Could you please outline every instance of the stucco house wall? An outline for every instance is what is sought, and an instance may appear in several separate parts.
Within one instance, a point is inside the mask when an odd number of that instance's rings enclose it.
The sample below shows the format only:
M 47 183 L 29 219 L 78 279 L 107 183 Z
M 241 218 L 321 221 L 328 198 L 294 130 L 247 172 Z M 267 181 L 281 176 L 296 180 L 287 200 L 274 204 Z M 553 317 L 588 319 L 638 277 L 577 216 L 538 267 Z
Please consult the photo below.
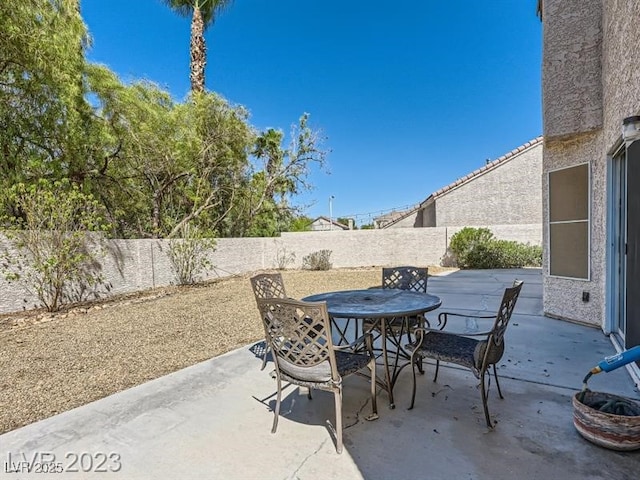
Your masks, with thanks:
M 622 120 L 627 117 L 640 114 L 640 2 L 624 0 L 606 0 L 604 9 L 603 76 L 604 149 L 610 149 L 620 137 Z
M 589 132 L 563 140 L 546 142 L 543 166 L 544 172 L 542 186 L 543 192 L 543 210 L 545 219 L 543 233 L 544 242 L 543 257 L 543 309 L 546 315 L 597 325 L 600 325 L 605 309 L 605 247 L 606 226 L 602 220 L 604 216 L 598 220 L 598 215 L 605 215 L 601 210 L 604 202 L 600 202 L 597 207 L 595 203 L 591 206 L 590 219 L 590 280 L 578 280 L 549 276 L 549 229 L 548 225 L 549 209 L 549 171 L 573 166 L 594 159 L 590 164 L 591 188 L 591 196 L 592 200 L 605 192 L 600 182 L 605 176 L 606 166 L 603 158 L 599 163 L 595 160 L 601 150 L 602 136 L 600 132 Z M 582 295 L 585 291 L 589 293 L 590 298 L 589 302 L 582 302 Z
M 537 141 L 531 146 L 491 168 L 474 176 L 471 180 L 451 189 L 440 195 L 435 195 L 435 226 L 455 226 L 505 224 L 530 224 L 542 222 L 541 185 L 542 161 L 542 141 Z
M 311 231 L 319 231 L 342 230 L 348 230 L 349 227 L 338 222 L 332 219 L 332 220 L 326 217 L 321 216 L 313 220 L 309 227 Z
M 543 168 L 543 192 L 544 246 L 547 253 L 549 248 L 548 172 L 556 169 L 588 162 L 590 167 L 590 280 L 574 280 L 555 278 L 549 275 L 548 255 L 544 258 L 543 307 L 547 315 L 599 325 L 606 329 L 607 304 L 612 300 L 607 298 L 607 198 L 608 172 L 614 147 L 621 142 L 622 119 L 640 113 L 640 2 L 623 0 L 545 0 L 543 22 L 543 118 L 545 138 Z M 590 292 L 590 301 L 586 303 L 581 301 L 582 291 Z
M 538 224 L 542 222 L 541 189 L 543 146 L 542 137 L 538 137 L 433 193 L 416 208 L 387 224 L 383 228 L 451 227 L 456 226 L 518 224 Z
M 424 226 L 422 211 L 423 210 L 418 207 L 409 211 L 398 217 L 391 223 L 386 224 L 381 226 L 381 228 L 420 228 Z
M 544 0 L 543 33 L 543 73 L 542 78 L 544 135 L 548 140 L 597 129 L 602 126 L 602 69 L 601 65 L 602 17 L 602 0 Z

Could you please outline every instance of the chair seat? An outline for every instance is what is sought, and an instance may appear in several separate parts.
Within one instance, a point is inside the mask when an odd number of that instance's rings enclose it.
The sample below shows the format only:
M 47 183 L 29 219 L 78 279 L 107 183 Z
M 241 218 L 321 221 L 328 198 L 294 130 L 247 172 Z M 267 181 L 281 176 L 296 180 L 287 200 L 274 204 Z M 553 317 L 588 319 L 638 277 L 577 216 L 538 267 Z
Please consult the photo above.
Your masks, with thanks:
M 441 361 L 453 363 L 470 368 L 478 379 L 487 342 L 486 340 L 479 340 L 459 335 L 436 332 L 431 331 L 425 335 L 422 344 L 417 351 L 418 355 Z M 490 364 L 495 363 L 501 358 L 504 347 L 504 343 L 497 347 L 496 345 L 494 358 L 488 360 Z M 412 351 L 416 349 L 416 344 L 407 345 L 407 350 Z
M 336 357 L 337 367 L 339 375 L 343 377 L 356 372 L 366 367 L 371 360 L 371 356 L 364 354 L 359 354 L 337 351 L 335 353 Z
M 281 359 L 281 364 L 282 372 L 289 381 L 295 381 L 298 385 L 302 382 L 313 384 L 319 382 L 327 383 L 331 381 L 331 368 L 328 360 L 312 367 L 301 367 Z M 369 355 L 352 353 L 339 351 L 335 351 L 335 355 L 338 373 L 342 377 L 356 372 L 366 367 L 371 359 Z

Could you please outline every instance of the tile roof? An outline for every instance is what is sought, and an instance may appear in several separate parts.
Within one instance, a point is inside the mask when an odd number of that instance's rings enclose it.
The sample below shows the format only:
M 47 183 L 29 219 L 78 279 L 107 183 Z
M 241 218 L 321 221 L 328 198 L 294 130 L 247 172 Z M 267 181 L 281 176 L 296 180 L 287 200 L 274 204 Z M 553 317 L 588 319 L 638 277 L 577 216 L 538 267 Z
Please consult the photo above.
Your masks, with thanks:
M 448 185 L 432 193 L 422 204 L 432 198 L 436 198 L 457 187 L 486 172 L 493 169 L 502 164 L 510 160 L 526 150 L 543 142 L 543 137 L 540 136 L 520 146 L 495 160 L 494 160 L 466 175 L 460 178 Z
M 480 175 L 508 161 L 528 149 L 543 143 L 543 136 L 539 136 L 494 160 L 481 167 L 434 192 L 417 206 L 407 211 L 402 215 L 385 224 L 382 228 L 387 228 L 395 224 L 414 213 L 425 205 L 430 200 L 434 200 L 450 191 Z

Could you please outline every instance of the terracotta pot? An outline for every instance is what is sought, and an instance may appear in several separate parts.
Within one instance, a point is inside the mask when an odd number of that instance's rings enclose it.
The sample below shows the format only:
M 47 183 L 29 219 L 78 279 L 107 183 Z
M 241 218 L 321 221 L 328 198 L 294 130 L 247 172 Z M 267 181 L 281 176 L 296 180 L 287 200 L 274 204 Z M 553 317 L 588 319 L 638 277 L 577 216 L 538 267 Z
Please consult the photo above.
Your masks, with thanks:
M 584 393 L 584 398 L 580 402 L 581 392 L 576 393 L 573 398 L 573 423 L 578 432 L 586 439 L 595 444 L 612 450 L 625 451 L 640 449 L 640 415 L 632 416 L 611 414 L 602 412 L 590 406 L 599 402 L 617 400 L 629 402 L 637 406 L 638 411 L 640 411 L 640 403 L 631 399 L 606 393 L 588 391 Z

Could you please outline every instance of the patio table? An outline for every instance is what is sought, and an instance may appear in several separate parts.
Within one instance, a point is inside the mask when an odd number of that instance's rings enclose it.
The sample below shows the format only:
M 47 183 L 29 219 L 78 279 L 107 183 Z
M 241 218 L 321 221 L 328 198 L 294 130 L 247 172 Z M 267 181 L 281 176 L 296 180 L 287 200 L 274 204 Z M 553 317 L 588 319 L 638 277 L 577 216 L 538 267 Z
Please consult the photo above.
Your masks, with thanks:
M 357 337 L 358 327 L 364 331 L 364 321 L 368 320 L 369 332 L 377 327 L 380 333 L 385 380 L 378 383 L 388 393 L 390 408 L 395 408 L 393 389 L 399 374 L 404 367 L 409 364 L 410 355 L 403 349 L 401 341 L 403 335 L 409 333 L 409 318 L 414 317 L 423 318 L 425 313 L 438 308 L 441 304 L 440 298 L 430 294 L 412 291 L 393 289 L 370 289 L 366 290 L 348 290 L 317 294 L 305 297 L 302 301 L 317 302 L 326 301 L 328 312 L 339 336 L 339 344 L 348 343 L 347 335 L 351 322 L 355 322 L 355 333 Z M 398 323 L 402 327 L 398 330 L 389 327 Z M 393 365 L 388 361 L 391 353 L 394 357 Z M 388 344 L 389 340 L 393 345 L 394 349 L 390 350 Z M 342 326 L 337 320 L 345 321 Z M 406 360 L 401 366 L 400 359 Z

